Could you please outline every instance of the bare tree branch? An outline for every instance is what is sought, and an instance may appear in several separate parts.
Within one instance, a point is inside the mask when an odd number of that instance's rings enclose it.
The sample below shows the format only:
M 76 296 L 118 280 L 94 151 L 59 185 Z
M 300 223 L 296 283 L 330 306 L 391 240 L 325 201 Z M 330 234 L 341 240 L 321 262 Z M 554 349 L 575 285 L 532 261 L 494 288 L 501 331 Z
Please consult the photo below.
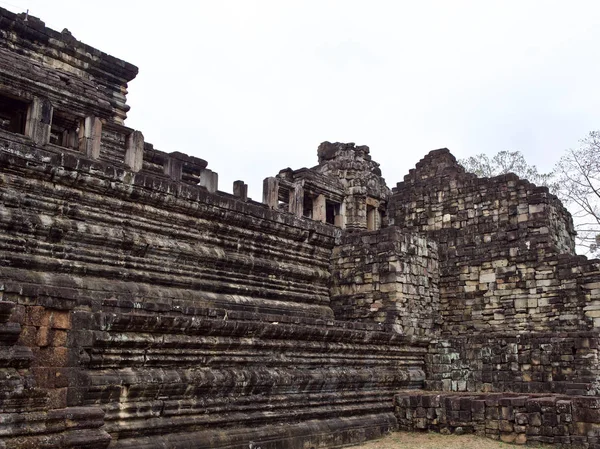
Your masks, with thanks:
M 577 233 L 578 247 L 583 247 L 588 249 L 590 253 L 600 256 L 600 131 L 591 131 L 588 136 L 580 141 L 580 146 L 576 149 L 570 149 L 557 164 L 555 170 L 559 185 L 558 194 L 565 204 L 571 211 Z
M 514 173 L 522 179 L 526 179 L 537 185 L 549 187 L 553 194 L 556 187 L 554 183 L 553 173 L 539 173 L 536 166 L 528 164 L 520 151 L 499 151 L 491 160 L 486 154 L 481 154 L 464 159 L 458 161 L 467 171 L 475 174 L 481 177 L 489 177 L 501 175 L 509 173 Z

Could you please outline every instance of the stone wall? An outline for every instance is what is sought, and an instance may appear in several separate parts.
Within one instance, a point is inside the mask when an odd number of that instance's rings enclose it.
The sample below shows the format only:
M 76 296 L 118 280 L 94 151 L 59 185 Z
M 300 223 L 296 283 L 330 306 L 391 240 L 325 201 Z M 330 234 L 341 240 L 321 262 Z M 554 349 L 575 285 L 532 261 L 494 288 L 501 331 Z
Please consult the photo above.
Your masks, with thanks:
M 19 371 L 42 401 L 37 408 L 24 400 L 20 404 L 25 411 L 39 411 L 35 431 L 8 424 L 3 429 L 8 448 L 25 448 L 46 440 L 47 447 L 66 447 L 67 429 L 50 427 L 53 418 L 78 412 L 83 424 L 73 420 L 80 447 L 110 447 L 184 447 L 192 440 L 208 448 L 287 447 L 291 449 L 322 445 L 337 447 L 380 435 L 396 427 L 392 398 L 398 389 L 423 387 L 427 341 L 396 335 L 388 325 L 336 321 L 329 303 L 330 254 L 341 231 L 333 226 L 299 218 L 166 177 L 131 171 L 66 152 L 59 154 L 29 145 L 25 137 L 4 135 L 0 142 L 0 252 L 3 263 L 0 273 L 0 299 L 15 306 L 10 325 L 21 329 L 17 344 L 30 354 L 31 365 Z M 9 396 L 21 388 L 15 382 L 3 386 Z M 11 423 L 13 409 L 5 408 Z
M 467 335 L 435 341 L 431 345 L 427 359 L 427 389 L 442 391 L 497 392 L 513 392 L 532 393 L 547 392 L 574 395 L 598 395 L 600 373 L 599 356 L 599 337 L 596 331 L 589 332 L 533 333 L 512 334 L 504 332 Z
M 407 340 L 366 325 L 281 316 L 263 317 L 253 313 L 193 308 L 181 310 L 140 310 L 133 304 L 105 301 L 100 312 L 74 312 L 74 319 L 82 331 L 78 333 L 79 348 L 86 353 L 82 361 L 86 369 L 78 388 L 70 391 L 74 400 L 82 404 L 100 406 L 106 411 L 104 428 L 113 437 L 113 447 L 125 447 L 162 442 L 179 442 L 193 438 L 203 441 L 213 434 L 231 433 L 230 442 L 243 447 L 251 440 L 263 447 L 260 434 L 264 427 L 285 424 L 287 429 L 296 429 L 297 439 L 288 446 L 302 448 L 308 441 L 317 446 L 331 424 L 339 418 L 355 421 L 352 426 L 337 424 L 340 434 L 371 428 L 380 433 L 395 428 L 392 412 L 392 397 L 398 389 L 422 386 L 425 344 Z M 279 435 L 271 431 L 272 447 L 286 435 L 280 427 Z M 303 435 L 299 432 L 308 420 L 314 428 Z M 243 435 L 238 442 L 233 438 L 237 433 Z M 363 423 L 358 424 L 357 417 L 364 417 Z M 348 435 L 343 442 L 353 441 Z
M 167 304 L 175 300 L 192 301 L 196 304 L 309 316 L 333 317 L 328 304 L 329 256 L 337 230 L 314 222 L 303 222 L 256 206 L 207 193 L 204 189 L 142 174 L 135 175 L 108 165 L 66 155 L 54 155 L 13 143 L 2 143 L 0 155 L 3 209 L 0 223 L 7 233 L 4 239 L 5 269 L 13 271 L 25 270 L 23 276 L 37 278 L 26 270 L 35 267 L 49 271 L 44 283 L 69 287 L 75 283 L 61 279 L 61 273 L 80 280 L 74 284 L 90 297 L 108 298 L 111 293 L 101 294 L 103 279 L 111 279 L 110 290 L 128 299 L 155 298 Z
M 481 179 L 466 173 L 447 150 L 432 151 L 394 190 L 392 197 L 367 146 L 324 142 L 318 149 L 319 165 L 310 169 L 286 170 L 266 180 L 265 205 L 249 200 L 245 183 L 236 181 L 233 195 L 218 191 L 218 178 L 204 160 L 177 152 L 164 153 L 145 141 L 141 132 L 125 127 L 127 83 L 137 74 L 135 67 L 76 41 L 69 33 L 50 30 L 40 20 L 0 9 L 0 374 L 0 447 L 19 449 L 37 447 L 281 449 L 336 448 L 363 441 L 397 428 L 474 431 L 511 442 L 538 441 L 598 446 L 598 349 L 600 318 L 600 262 L 574 256 L 572 219 L 554 195 L 512 175 Z M 399 390 L 423 388 L 461 392 L 465 394 L 404 392 L 393 399 Z
M 533 252 L 539 258 L 551 253 L 574 254 L 574 231 L 570 215 L 555 196 L 550 194 L 546 187 L 538 187 L 511 174 L 490 178 L 480 178 L 466 172 L 447 149 L 431 151 L 393 190 L 389 211 L 389 223 L 431 234 L 448 250 L 448 256 L 459 259 L 467 255 L 463 251 L 477 246 L 479 255 L 502 246 L 514 253 Z
M 568 447 L 600 448 L 600 400 L 594 397 L 578 396 L 545 395 L 490 394 L 466 395 L 430 392 L 404 392 L 395 396 L 395 407 L 400 429 L 414 431 L 430 430 L 446 433 L 474 433 L 505 442 L 519 444 L 551 443 Z
M 390 223 L 426 234 L 438 243 L 440 263 L 440 309 L 442 334 L 460 335 L 466 332 L 571 330 L 588 329 L 593 325 L 593 317 L 587 308 L 597 299 L 598 264 L 573 256 L 572 221 L 558 200 L 543 187 L 537 187 L 510 174 L 494 178 L 478 178 L 465 172 L 446 149 L 429 153 L 396 188 L 390 202 Z
M 69 322 L 64 320 L 65 315 L 58 311 L 52 311 L 39 307 L 31 308 L 28 315 L 24 305 L 19 306 L 10 301 L 0 300 L 0 417 L 0 447 L 5 448 L 71 447 L 106 448 L 110 441 L 110 436 L 103 428 L 103 411 L 97 407 L 61 407 L 60 389 L 49 388 L 48 379 L 53 384 L 65 386 L 68 380 L 64 370 L 55 370 L 50 377 L 48 370 L 42 366 L 47 363 L 54 364 L 57 358 L 66 351 L 66 330 Z M 30 332 L 35 325 L 36 332 Z
M 449 263 L 442 263 L 440 313 L 443 321 L 442 334 L 458 335 L 473 331 L 496 331 L 500 330 L 521 332 L 530 331 L 545 332 L 551 330 L 559 332 L 589 330 L 597 326 L 599 313 L 598 308 L 600 288 L 600 266 L 597 260 L 589 261 L 582 257 L 550 255 L 541 261 L 527 253 L 511 257 L 510 249 L 502 248 L 482 254 L 475 247 L 469 251 L 471 257 L 447 259 Z
M 597 339 L 600 269 L 599 261 L 574 256 L 571 218 L 558 200 L 543 187 L 537 187 L 511 174 L 493 178 L 479 178 L 465 172 L 447 150 L 436 150 L 425 157 L 394 190 L 390 203 L 390 222 L 427 235 L 438 244 L 440 275 L 440 296 L 438 322 L 439 342 L 433 344 L 428 362 L 428 388 L 458 391 L 556 392 L 574 394 L 596 394 L 598 378 Z
M 332 268 L 331 306 L 337 319 L 391 324 L 396 332 L 406 335 L 430 335 L 433 329 L 433 323 L 439 303 L 437 245 L 432 241 L 420 235 L 403 232 L 394 226 L 379 231 L 354 233 L 342 235 L 341 244 L 333 248 Z

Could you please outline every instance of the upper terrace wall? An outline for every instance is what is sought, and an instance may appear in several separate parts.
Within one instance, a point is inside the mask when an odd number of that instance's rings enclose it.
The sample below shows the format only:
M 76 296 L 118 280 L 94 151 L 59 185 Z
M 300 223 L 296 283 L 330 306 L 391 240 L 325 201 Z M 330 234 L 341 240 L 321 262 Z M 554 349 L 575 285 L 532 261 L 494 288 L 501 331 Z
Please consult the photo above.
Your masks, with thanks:
M 46 27 L 42 21 L 32 16 L 18 15 L 0 8 L 0 65 L 10 68 L 0 71 L 0 80 L 4 89 L 17 96 L 31 98 L 36 95 L 47 97 L 57 109 L 67 110 L 71 113 L 84 115 L 91 114 L 122 125 L 130 106 L 126 106 L 127 83 L 135 77 L 138 71 L 137 67 L 109 55 L 78 41 L 66 30 L 61 33 Z
M 104 299 L 116 294 L 125 299 L 138 301 L 151 298 L 167 303 L 175 299 L 191 301 L 196 305 L 226 305 L 230 308 L 324 317 L 332 317 L 328 302 L 329 257 L 337 230 L 311 221 L 301 221 L 291 216 L 282 216 L 266 208 L 208 193 L 206 189 L 142 174 L 133 177 L 130 172 L 66 154 L 58 155 L 40 150 L 34 151 L 19 142 L 2 142 L 2 226 L 9 236 L 4 241 L 5 269 L 19 271 L 34 266 L 52 272 L 44 280 L 44 284 L 66 287 L 70 283 L 62 274 L 79 279 L 76 284 L 93 298 Z M 36 283 L 36 274 L 25 271 L 18 276 Z M 110 288 L 98 288 L 106 277 L 111 279 Z

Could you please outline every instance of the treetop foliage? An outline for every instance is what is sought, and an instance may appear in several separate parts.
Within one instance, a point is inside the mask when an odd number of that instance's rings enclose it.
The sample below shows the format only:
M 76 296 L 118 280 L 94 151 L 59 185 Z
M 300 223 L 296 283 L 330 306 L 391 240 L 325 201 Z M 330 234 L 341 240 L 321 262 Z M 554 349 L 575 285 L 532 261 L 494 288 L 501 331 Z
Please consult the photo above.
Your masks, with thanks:
M 473 173 L 480 177 L 491 177 L 505 174 L 512 173 L 537 185 L 546 186 L 554 190 L 553 181 L 554 177 L 553 173 L 539 173 L 536 166 L 528 164 L 520 151 L 500 151 L 491 158 L 484 153 L 459 160 L 459 163 L 464 167 L 467 172 Z

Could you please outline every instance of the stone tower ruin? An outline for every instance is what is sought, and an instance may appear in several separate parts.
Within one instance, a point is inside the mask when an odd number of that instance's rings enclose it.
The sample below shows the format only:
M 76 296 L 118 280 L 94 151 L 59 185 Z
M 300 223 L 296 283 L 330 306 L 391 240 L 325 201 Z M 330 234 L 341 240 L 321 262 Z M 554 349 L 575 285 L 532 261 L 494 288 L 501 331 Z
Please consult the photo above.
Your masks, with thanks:
M 598 261 L 575 255 L 572 219 L 555 195 L 512 174 L 484 179 L 465 172 L 447 149 L 431 151 L 390 191 L 367 146 L 324 142 L 318 147 L 318 166 L 284 170 L 264 181 L 263 202 L 250 200 L 243 180 L 234 182 L 232 195 L 219 190 L 218 177 L 204 160 L 177 152 L 160 151 L 144 140 L 142 132 L 125 127 L 127 84 L 137 75 L 136 67 L 77 41 L 70 33 L 51 30 L 38 19 L 0 9 L 0 448 L 155 448 L 290 449 L 337 448 L 371 439 L 394 430 L 472 431 L 511 443 L 542 442 L 600 448 L 600 363 L 598 359 L 600 319 L 600 269 Z

